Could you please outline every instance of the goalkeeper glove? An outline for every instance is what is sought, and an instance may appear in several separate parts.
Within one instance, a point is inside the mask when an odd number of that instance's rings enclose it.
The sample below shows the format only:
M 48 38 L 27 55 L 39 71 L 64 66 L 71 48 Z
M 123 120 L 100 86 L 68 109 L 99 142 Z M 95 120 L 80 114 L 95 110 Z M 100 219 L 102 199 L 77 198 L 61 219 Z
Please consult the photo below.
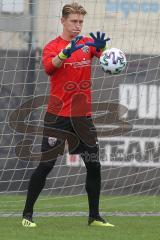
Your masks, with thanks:
M 80 36 L 75 37 L 72 41 L 71 39 L 71 41 L 64 50 L 61 51 L 58 56 L 60 59 L 60 60 L 64 60 L 70 57 L 72 53 L 76 51 L 84 46 L 84 44 L 81 44 L 77 45 L 77 43 L 84 37 Z
M 110 40 L 110 38 L 106 38 L 105 40 L 105 33 L 102 33 L 102 36 L 98 30 L 97 35 L 96 37 L 91 31 L 90 36 L 93 38 L 94 42 L 86 42 L 87 47 L 88 46 L 92 46 L 96 47 L 96 51 L 105 50 L 106 48 L 106 42 Z

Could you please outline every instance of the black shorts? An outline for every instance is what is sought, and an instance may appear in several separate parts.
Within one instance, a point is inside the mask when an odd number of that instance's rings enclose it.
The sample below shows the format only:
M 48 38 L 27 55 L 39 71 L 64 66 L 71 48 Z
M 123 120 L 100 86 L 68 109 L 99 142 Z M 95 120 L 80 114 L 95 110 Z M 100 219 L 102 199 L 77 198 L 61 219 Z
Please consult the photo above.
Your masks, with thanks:
M 44 125 L 42 145 L 41 149 L 42 153 L 42 160 L 47 161 L 55 159 L 60 155 L 64 155 L 65 142 L 68 141 L 68 148 L 69 154 L 93 154 L 97 155 L 99 151 L 99 146 L 97 136 L 96 129 L 93 122 L 91 117 L 66 117 L 54 115 L 47 112 L 44 119 Z

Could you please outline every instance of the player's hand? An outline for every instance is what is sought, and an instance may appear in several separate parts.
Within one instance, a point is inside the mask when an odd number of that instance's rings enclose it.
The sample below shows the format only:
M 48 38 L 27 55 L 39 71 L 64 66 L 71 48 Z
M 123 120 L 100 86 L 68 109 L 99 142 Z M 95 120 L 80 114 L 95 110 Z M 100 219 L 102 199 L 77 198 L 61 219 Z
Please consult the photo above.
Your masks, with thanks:
M 90 34 L 90 36 L 93 38 L 94 42 L 86 42 L 85 45 L 90 46 L 94 46 L 96 49 L 96 51 L 100 51 L 101 49 L 104 50 L 106 46 L 106 42 L 110 40 L 110 38 L 106 38 L 105 40 L 105 33 L 102 32 L 102 35 L 98 30 L 97 32 L 97 36 L 94 35 L 92 31 Z
M 76 51 L 84 46 L 84 44 L 81 44 L 77 45 L 77 43 L 84 37 L 80 36 L 76 36 L 75 38 L 71 40 L 71 41 L 64 50 L 63 50 L 58 54 L 60 55 L 58 55 L 61 60 L 64 60 L 70 57 L 72 53 Z

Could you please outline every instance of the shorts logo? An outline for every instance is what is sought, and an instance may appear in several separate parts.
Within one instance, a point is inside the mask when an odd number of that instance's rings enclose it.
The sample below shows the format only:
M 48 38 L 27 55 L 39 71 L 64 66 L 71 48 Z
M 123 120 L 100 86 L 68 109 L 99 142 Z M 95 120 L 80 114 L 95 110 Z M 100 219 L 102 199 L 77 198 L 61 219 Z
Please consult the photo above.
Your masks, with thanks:
M 51 137 L 50 138 L 49 136 L 48 141 L 49 146 L 53 147 L 56 143 L 57 142 L 57 138 Z
M 83 52 L 85 53 L 89 53 L 89 46 L 84 46 L 82 49 Z

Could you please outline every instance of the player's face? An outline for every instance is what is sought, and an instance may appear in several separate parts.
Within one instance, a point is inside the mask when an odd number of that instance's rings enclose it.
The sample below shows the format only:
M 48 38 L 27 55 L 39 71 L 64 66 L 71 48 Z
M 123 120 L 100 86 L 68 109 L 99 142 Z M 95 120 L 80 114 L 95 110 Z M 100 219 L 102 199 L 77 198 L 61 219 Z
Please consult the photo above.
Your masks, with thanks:
M 63 32 L 68 35 L 72 37 L 78 36 L 81 31 L 83 26 L 84 16 L 85 15 L 79 14 L 71 14 L 66 18 L 63 17 L 61 20 L 63 27 Z

